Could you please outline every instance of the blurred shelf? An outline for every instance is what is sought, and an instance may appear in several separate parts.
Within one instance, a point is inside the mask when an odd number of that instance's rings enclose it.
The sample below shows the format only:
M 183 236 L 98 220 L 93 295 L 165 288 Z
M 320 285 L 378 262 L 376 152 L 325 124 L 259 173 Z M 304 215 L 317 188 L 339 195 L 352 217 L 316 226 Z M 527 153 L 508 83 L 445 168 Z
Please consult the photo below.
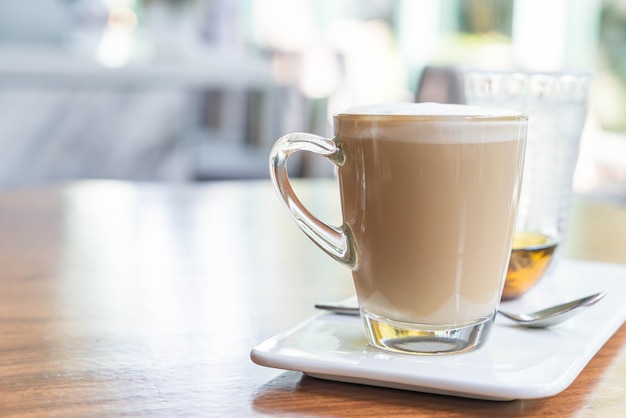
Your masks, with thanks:
M 101 64 L 94 59 L 63 48 L 45 47 L 27 47 L 15 45 L 0 45 L 0 85 L 11 85 L 22 84 L 54 87 L 79 84 L 84 85 L 115 87 L 126 86 L 150 86 L 188 88 L 268 88 L 274 84 L 271 68 L 268 62 L 258 57 L 229 52 L 222 49 L 213 50 L 209 49 L 199 51 L 194 55 L 184 54 L 167 59 L 152 60 L 138 63 L 134 62 L 118 68 L 109 68 Z

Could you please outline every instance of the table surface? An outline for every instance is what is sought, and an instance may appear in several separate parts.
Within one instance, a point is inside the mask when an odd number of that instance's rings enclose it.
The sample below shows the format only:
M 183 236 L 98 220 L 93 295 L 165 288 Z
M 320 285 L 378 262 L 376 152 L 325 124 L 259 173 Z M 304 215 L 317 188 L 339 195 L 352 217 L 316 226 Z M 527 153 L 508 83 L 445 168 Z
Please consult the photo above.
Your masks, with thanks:
M 288 218 L 268 182 L 230 182 L 172 186 L 101 181 L 86 182 L 1 192 L 0 202 L 0 416 L 253 416 L 407 416 L 449 417 L 462 416 L 619 416 L 626 406 L 626 325 L 616 332 L 567 390 L 552 398 L 505 402 L 483 401 L 325 381 L 290 372 L 257 366 L 249 358 L 250 349 L 261 341 L 314 315 L 313 302 L 340 299 L 353 294 L 350 274 L 315 247 Z M 626 209 L 577 197 L 575 202 L 565 255 L 577 258 L 626 264 Z M 337 188 L 332 181 L 308 181 L 295 184 L 300 197 L 321 219 L 338 224 Z

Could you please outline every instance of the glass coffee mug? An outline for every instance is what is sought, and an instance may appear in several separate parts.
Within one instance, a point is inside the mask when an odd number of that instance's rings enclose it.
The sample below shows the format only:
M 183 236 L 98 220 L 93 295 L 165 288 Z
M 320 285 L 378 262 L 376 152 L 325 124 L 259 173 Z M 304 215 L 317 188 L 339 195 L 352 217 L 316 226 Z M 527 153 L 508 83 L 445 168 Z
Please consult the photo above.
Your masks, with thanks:
M 525 114 L 498 110 L 490 110 L 460 105 L 418 103 L 373 105 L 353 108 L 334 116 L 335 137 L 331 139 L 303 133 L 290 134 L 278 139 L 271 152 L 270 163 L 272 181 L 284 205 L 301 230 L 326 253 L 352 270 L 355 289 L 368 342 L 375 347 L 400 353 L 447 354 L 471 351 L 483 344 L 489 333 L 501 295 L 510 253 L 521 181 L 527 122 Z M 330 226 L 316 218 L 302 205 L 290 185 L 285 162 L 295 151 L 308 151 L 325 157 L 338 167 L 343 222 L 342 226 Z

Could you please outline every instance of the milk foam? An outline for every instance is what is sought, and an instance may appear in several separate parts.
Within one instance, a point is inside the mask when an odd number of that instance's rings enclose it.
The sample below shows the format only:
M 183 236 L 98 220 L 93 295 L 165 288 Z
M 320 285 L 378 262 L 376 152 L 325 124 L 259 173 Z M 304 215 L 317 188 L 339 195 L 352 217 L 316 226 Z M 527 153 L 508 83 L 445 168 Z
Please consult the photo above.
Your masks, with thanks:
M 480 143 L 521 140 L 525 133 L 527 116 L 522 113 L 503 109 L 496 109 L 454 104 L 424 103 L 395 103 L 391 104 L 377 104 L 353 107 L 335 115 L 336 136 L 363 139 L 391 140 L 405 142 L 443 144 Z
M 510 117 L 521 116 L 523 113 L 499 108 L 490 108 L 456 104 L 445 104 L 428 102 L 426 103 L 382 103 L 351 107 L 340 114 L 367 115 L 428 116 L 445 116 L 454 118 L 459 117 L 475 117 L 479 116 L 488 117 Z

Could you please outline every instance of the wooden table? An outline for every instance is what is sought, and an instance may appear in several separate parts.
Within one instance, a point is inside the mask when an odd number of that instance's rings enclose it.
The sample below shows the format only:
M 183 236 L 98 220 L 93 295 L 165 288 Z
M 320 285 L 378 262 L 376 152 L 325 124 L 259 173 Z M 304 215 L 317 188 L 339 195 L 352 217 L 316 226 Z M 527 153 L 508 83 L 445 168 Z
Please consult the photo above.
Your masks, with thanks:
M 474 416 L 619 416 L 626 409 L 626 326 L 620 329 L 565 392 L 548 399 L 502 402 L 489 402 L 317 380 L 298 373 L 265 368 L 252 363 L 248 353 L 255 344 L 312 316 L 314 301 L 340 299 L 353 293 L 349 273 L 316 248 L 287 217 L 268 182 L 241 182 L 172 186 L 93 181 L 0 193 L 0 416 L 68 417 L 105 416 L 209 416 L 234 417 L 255 415 L 302 416 L 387 416 L 402 415 L 435 417 Z M 626 210 L 577 199 L 566 252 L 579 258 L 626 263 Z M 338 222 L 336 186 L 327 180 L 297 184 L 301 198 L 328 222 Z

